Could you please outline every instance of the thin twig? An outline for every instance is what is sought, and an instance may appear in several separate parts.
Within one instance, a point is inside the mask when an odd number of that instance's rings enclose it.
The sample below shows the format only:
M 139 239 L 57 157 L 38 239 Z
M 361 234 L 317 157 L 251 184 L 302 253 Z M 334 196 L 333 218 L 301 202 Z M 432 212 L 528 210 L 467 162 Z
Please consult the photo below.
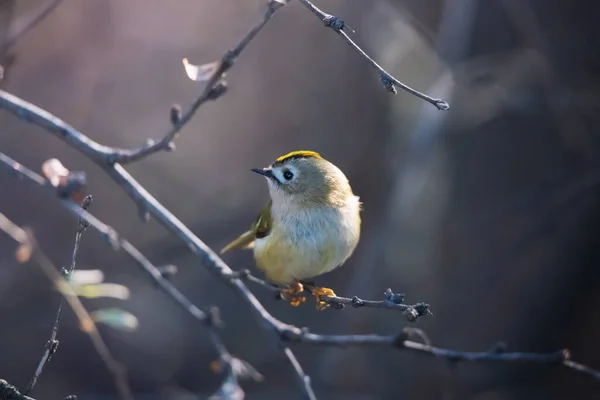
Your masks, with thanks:
M 66 199 L 61 199 L 62 204 L 75 215 L 80 223 L 78 233 L 91 226 L 100 233 L 111 247 L 116 250 L 122 249 L 149 275 L 156 285 L 160 288 L 179 306 L 197 320 L 208 326 L 211 330 L 211 340 L 221 356 L 221 361 L 230 367 L 231 357 L 224 357 L 224 345 L 214 329 L 221 324 L 217 308 L 211 308 L 210 313 L 202 311 L 164 277 L 162 271 L 151 263 L 142 253 L 129 242 L 121 237 L 113 228 L 101 222 L 87 211 L 87 207 L 81 207 Z M 47 189 L 51 194 L 56 195 L 56 190 L 41 176 L 0 152 L 0 163 L 7 167 L 16 174 L 27 179 L 32 182 Z M 16 240 L 26 241 L 27 239 L 17 226 L 15 230 L 8 232 Z M 12 227 L 8 222 L 3 225 Z M 2 226 L 2 219 L 0 219 L 0 229 Z M 70 268 L 74 268 L 74 260 Z M 227 376 L 231 379 L 232 372 Z M 75 261 L 76 249 L 73 256 Z M 238 378 L 243 376 L 236 376 L 236 383 Z
M 422 302 L 411 305 L 404 303 L 405 295 L 402 293 L 395 293 L 389 288 L 384 292 L 385 300 L 378 301 L 361 299 L 357 296 L 353 296 L 352 298 L 336 296 L 327 296 L 325 295 L 319 296 L 319 300 L 329 305 L 334 309 L 344 309 L 346 305 L 350 305 L 354 308 L 381 308 L 402 311 L 408 321 L 413 322 L 422 316 L 432 314 L 427 303 Z M 280 293 L 281 289 L 276 286 L 269 283 L 253 275 L 247 268 L 235 273 L 235 277 L 255 283 L 271 291 Z M 307 288 L 313 287 L 305 283 L 303 286 Z
M 316 396 L 312 388 L 311 382 L 311 378 L 304 372 L 302 367 L 295 355 L 289 347 L 284 346 L 283 351 L 286 356 L 290 362 L 295 371 L 297 379 L 300 385 L 303 389 L 306 396 L 309 400 L 317 400 Z
M 255 276 L 251 273 L 249 269 L 243 269 L 232 274 L 232 277 L 238 278 L 244 280 L 257 284 L 266 289 L 275 293 L 281 293 L 281 288 L 274 284 L 271 284 L 266 281 Z
M 40 377 L 45 367 L 49 362 L 57 350 L 59 345 L 57 338 L 63 308 L 65 304 L 65 297 L 63 296 L 60 301 L 56 317 L 54 322 L 50 339 L 47 341 L 43 355 L 34 374 L 31 379 L 24 393 L 27 394 L 33 389 Z M 79 219 L 75 240 L 71 264 L 69 270 L 63 269 L 60 274 L 65 278 L 71 277 L 76 265 L 77 254 L 79 249 L 81 237 L 86 229 L 89 225 L 86 221 Z M 91 195 L 88 195 L 83 201 L 81 207 L 87 211 L 93 200 Z
M 189 122 L 201 105 L 210 100 L 215 100 L 226 92 L 226 85 L 222 80 L 226 72 L 233 67 L 235 62 L 245 48 L 274 15 L 284 4 L 274 0 L 270 0 L 265 8 L 262 19 L 244 35 L 234 48 L 224 53 L 215 70 L 209 78 L 202 93 L 192 104 L 188 110 L 183 114 L 177 111 L 177 108 L 173 108 L 171 112 L 173 125 L 171 129 L 162 139 L 157 142 L 151 140 L 146 146 L 133 150 L 122 150 L 118 153 L 113 153 L 108 159 L 108 163 L 119 163 L 124 164 L 133 162 L 143 158 L 153 153 L 172 150 L 174 147 L 173 141 L 177 136 L 182 128 Z
M 319 345 L 331 345 L 344 347 L 351 346 L 384 346 L 445 359 L 451 362 L 479 362 L 483 361 L 494 362 L 513 362 L 539 364 L 559 365 L 590 376 L 600 382 L 600 371 L 570 360 L 571 355 L 569 350 L 565 349 L 551 353 L 504 352 L 502 348 L 494 347 L 490 351 L 478 352 L 455 351 L 407 340 L 409 330 L 405 329 L 401 334 L 385 336 L 373 334 L 361 335 L 323 335 L 310 333 L 303 330 L 288 331 L 282 332 L 284 338 L 288 341 Z
M 308 0 L 298 0 L 323 22 L 325 26 L 331 28 L 339 35 L 361 56 L 378 72 L 380 81 L 387 90 L 395 94 L 397 93 L 395 87 L 398 87 L 407 92 L 419 98 L 428 102 L 433 105 L 439 110 L 449 110 L 449 104 L 442 99 L 433 98 L 416 90 L 401 82 L 385 70 L 348 36 L 344 29 L 349 28 L 341 18 L 324 12 Z
M 219 355 L 218 361 L 211 363 L 213 369 L 225 372 L 225 376 L 221 385 L 218 390 L 209 400 L 216 399 L 224 400 L 227 399 L 235 399 L 244 398 L 244 393 L 239 382 L 244 379 L 250 379 L 259 382 L 265 378 L 249 364 L 231 355 L 222 342 L 214 326 L 208 331 L 211 340 Z
M 30 253 L 42 270 L 63 296 L 73 310 L 79 321 L 81 327 L 89 336 L 97 352 L 111 373 L 120 397 L 127 400 L 134 400 L 126 377 L 125 371 L 119 362 L 113 357 L 98 330 L 95 323 L 81 302 L 73 289 L 42 250 L 38 246 L 33 236 L 25 230 L 19 227 L 0 213 L 0 229 L 8 234 L 23 247 L 26 251 Z M 82 210 L 81 206 L 76 205 L 76 207 Z
M 170 282 L 164 278 L 160 270 L 155 266 L 136 248 L 128 241 L 120 237 L 118 233 L 111 227 L 103 223 L 84 209 L 70 201 L 65 199 L 61 199 L 62 204 L 77 216 L 79 220 L 85 221 L 102 235 L 105 240 L 109 244 L 115 249 L 122 249 L 147 273 L 157 286 L 187 312 L 195 318 L 202 322 L 206 322 L 208 318 L 207 314 L 201 310 L 192 303 Z M 4 154 L 0 152 L 0 162 L 18 174 L 25 177 L 29 180 L 47 189 L 50 193 L 55 194 L 55 189 L 41 176 Z
M 412 322 L 422 316 L 431 314 L 428 304 L 423 302 L 412 305 L 406 304 L 404 302 L 404 294 L 400 293 L 400 294 L 393 293 L 389 288 L 384 292 L 385 300 L 378 301 L 370 300 L 365 300 L 355 296 L 351 298 L 336 296 L 321 296 L 320 300 L 339 309 L 343 309 L 345 305 L 350 305 L 355 308 L 360 308 L 364 307 L 371 308 L 382 308 L 402 311 L 408 320 Z

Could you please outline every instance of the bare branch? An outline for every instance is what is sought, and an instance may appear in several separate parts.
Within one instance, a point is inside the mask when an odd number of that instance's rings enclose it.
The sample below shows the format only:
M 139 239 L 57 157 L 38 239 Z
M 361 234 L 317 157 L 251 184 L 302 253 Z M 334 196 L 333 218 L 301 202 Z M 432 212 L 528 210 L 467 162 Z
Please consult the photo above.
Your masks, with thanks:
M 259 382 L 265 378 L 248 363 L 231 355 L 223 344 L 214 326 L 210 329 L 210 338 L 219 354 L 218 361 L 211 363 L 214 369 L 220 371 L 225 371 L 225 377 L 219 389 L 209 400 L 223 400 L 243 398 L 244 392 L 240 385 L 240 380 L 249 379 Z
M 171 113 L 171 121 L 173 125 L 171 129 L 162 139 L 157 142 L 150 140 L 146 146 L 133 150 L 122 150 L 114 154 L 107 159 L 109 163 L 119 163 L 124 164 L 136 161 L 156 152 L 163 151 L 169 151 L 174 149 L 173 141 L 178 135 L 181 129 L 189 122 L 201 105 L 210 100 L 215 100 L 225 93 L 227 88 L 226 83 L 222 81 L 227 71 L 232 68 L 235 62 L 242 52 L 263 27 L 264 27 L 279 9 L 286 4 L 275 0 L 269 0 L 265 8 L 262 19 L 244 35 L 234 48 L 225 52 L 211 76 L 209 77 L 202 93 L 194 102 L 186 112 L 182 114 L 176 112 L 178 106 L 173 107 Z
M 345 30 L 349 28 L 342 19 L 333 15 L 324 12 L 308 0 L 298 0 L 323 22 L 325 26 L 332 29 L 345 40 L 348 45 L 349 45 L 375 69 L 378 73 L 380 81 L 387 90 L 395 94 L 397 93 L 396 86 L 419 98 L 428 102 L 433 105 L 439 110 L 449 110 L 449 105 L 445 100 L 433 98 L 414 89 L 403 83 L 390 74 L 375 61 L 359 46 L 348 36 Z
M 66 199 L 61 199 L 62 204 L 79 218 L 98 231 L 111 246 L 115 249 L 122 249 L 148 274 L 157 285 L 161 289 L 180 306 L 191 315 L 202 322 L 207 322 L 208 316 L 194 305 L 166 279 L 163 276 L 162 272 L 156 267 L 136 248 L 126 240 L 121 238 L 113 228 L 103 223 L 87 212 L 86 210 Z M 42 177 L 4 154 L 0 153 L 0 162 L 11 169 L 31 181 L 47 189 L 53 193 L 53 187 Z
M 225 364 L 228 369 L 228 383 L 233 380 L 237 383 L 239 378 L 243 377 L 240 371 L 234 369 L 232 365 L 243 361 L 230 356 L 218 335 L 215 328 L 221 325 L 217 308 L 211 308 L 210 313 L 206 313 L 202 311 L 192 303 L 163 276 L 165 272 L 155 266 L 136 248 L 128 241 L 120 237 L 116 231 L 87 212 L 87 208 L 92 201 L 84 201 L 83 208 L 64 198 L 59 198 L 63 205 L 78 217 L 79 224 L 78 235 L 79 240 L 84 230 L 91 226 L 103 236 L 108 244 L 116 250 L 122 249 L 134 260 L 171 299 L 184 310 L 211 329 L 211 339 L 220 356 L 221 363 Z M 10 168 L 13 172 L 46 189 L 56 195 L 55 188 L 41 176 L 0 152 L 0 163 Z M 22 229 L 13 224 L 0 213 L 0 228 L 8 233 L 17 241 L 27 243 L 31 240 Z M 49 342 L 48 350 L 44 352 L 49 354 L 47 359 L 42 358 L 40 365 L 47 363 L 58 345 L 55 339 L 55 331 L 53 331 L 53 337 Z M 78 243 L 77 239 L 71 266 L 71 273 L 75 266 Z M 54 328 L 58 329 L 58 317 Z M 63 280 L 64 276 L 58 276 Z M 68 289 L 72 292 L 70 285 Z M 35 374 L 39 377 L 37 370 Z M 65 297 L 69 302 L 69 297 Z
M 422 302 L 411 305 L 404 303 L 404 294 L 396 294 L 389 288 L 384 292 L 386 299 L 380 301 L 364 300 L 356 296 L 350 298 L 335 296 L 321 296 L 320 300 L 332 306 L 332 308 L 343 309 L 346 305 L 350 305 L 355 308 L 360 308 L 364 307 L 371 308 L 383 308 L 387 309 L 400 310 L 408 321 L 413 322 L 422 316 L 432 314 L 427 303 Z
M 118 163 L 125 164 L 139 160 L 151 154 L 161 151 L 170 151 L 174 149 L 173 141 L 177 136 L 182 128 L 189 122 L 201 105 L 210 100 L 216 99 L 226 91 L 226 84 L 221 81 L 226 72 L 232 67 L 239 56 L 249 43 L 284 4 L 274 0 L 270 0 L 267 4 L 261 21 L 248 31 L 235 47 L 224 54 L 213 73 L 208 79 L 203 91 L 186 112 L 182 114 L 178 105 L 172 107 L 171 114 L 172 129 L 158 141 L 149 139 L 145 146 L 135 149 L 129 149 L 115 148 L 101 145 L 82 134 L 65 122 L 43 110 L 33 105 L 29 104 L 2 90 L 0 98 L 0 106 L 14 113 L 18 113 L 20 109 L 29 108 L 31 112 L 25 120 L 40 126 L 54 133 L 96 162 L 103 165 Z
M 211 271 L 235 288 L 240 297 L 250 304 L 256 316 L 268 330 L 279 336 L 280 329 L 284 329 L 287 325 L 273 317 L 228 266 L 205 244 L 198 238 L 180 221 L 155 199 L 132 177 L 118 164 L 113 165 L 105 165 L 105 170 L 134 199 L 143 205 L 144 209 L 153 215 L 178 237 L 186 243 L 189 247 L 204 263 Z M 134 246 L 124 239 L 120 238 L 114 229 L 106 225 L 82 208 L 66 199 L 60 198 L 61 204 L 79 218 L 83 218 L 95 229 L 116 249 L 122 249 L 134 259 L 151 277 L 159 286 L 165 292 L 189 313 L 202 322 L 208 321 L 208 316 L 194 305 L 166 279 L 162 276 L 162 272 L 151 263 Z M 55 188 L 48 183 L 45 179 L 16 161 L 0 152 L 0 162 L 18 176 L 25 177 L 30 181 L 48 189 L 52 194 L 56 195 Z M 27 119 L 31 108 L 20 109 L 19 115 Z M 0 99 L 3 94 L 0 90 Z
M 316 399 L 307 376 L 286 342 L 297 342 L 310 344 L 344 346 L 386 346 L 447 359 L 453 362 L 464 361 L 486 361 L 525 362 L 562 365 L 600 380 L 600 373 L 588 367 L 571 361 L 568 350 L 547 354 L 533 353 L 509 353 L 496 349 L 485 352 L 462 352 L 435 347 L 408 340 L 410 330 L 405 330 L 397 335 L 319 335 L 283 322 L 272 316 L 245 285 L 243 278 L 270 288 L 267 283 L 248 274 L 244 276 L 234 271 L 213 251 L 149 193 L 125 170 L 121 164 L 139 160 L 158 151 L 171 149 L 173 140 L 202 104 L 218 97 L 226 91 L 224 76 L 247 45 L 286 1 L 280 0 L 270 0 L 261 21 L 248 32 L 234 49 L 225 53 L 208 79 L 203 92 L 184 114 L 177 106 L 171 110 L 172 129 L 158 143 L 150 143 L 141 148 L 132 150 L 113 148 L 99 144 L 48 112 L 4 91 L 0 91 L 0 108 L 5 108 L 21 119 L 43 127 L 100 165 L 105 171 L 139 206 L 143 215 L 151 215 L 189 247 L 210 271 L 231 287 L 251 308 L 256 318 L 283 343 L 283 350 L 293 367 L 306 398 Z M 217 334 L 218 319 L 214 310 L 207 314 L 197 308 L 164 278 L 162 270 L 156 267 L 133 246 L 114 231 L 77 205 L 65 198 L 59 198 L 62 204 L 78 218 L 84 218 L 92 227 L 100 232 L 115 249 L 123 249 L 143 268 L 166 294 L 195 318 L 209 326 L 212 340 L 219 354 L 220 363 L 227 373 L 221 389 L 222 394 L 237 388 L 240 377 L 240 362 L 228 353 Z M 396 86 L 434 105 L 441 110 L 449 109 L 445 101 L 427 96 L 405 85 L 389 74 L 350 39 L 344 30 L 346 26 L 341 19 L 323 12 L 307 0 L 299 0 L 309 9 L 338 34 L 379 72 L 381 81 L 388 90 L 395 92 Z M 364 300 L 357 297 L 352 298 L 325 296 L 320 299 L 337 308 L 344 306 L 398 309 L 416 318 L 429 312 L 428 304 L 405 305 L 403 296 L 388 290 L 385 300 L 377 301 Z M 1 153 L 0 162 L 18 175 L 27 177 L 31 181 L 48 189 L 56 196 L 56 190 L 45 179 Z
M 320 296 L 319 300 L 338 310 L 344 309 L 346 305 L 350 305 L 354 308 L 382 308 L 402 311 L 408 321 L 412 322 L 416 321 L 419 317 L 432 314 L 427 303 L 422 302 L 411 305 L 404 303 L 405 295 L 402 293 L 395 293 L 389 288 L 384 292 L 385 300 L 376 301 L 360 299 L 357 295 L 351 298 L 336 296 Z M 281 288 L 271 284 L 251 274 L 248 269 L 243 269 L 233 275 L 237 278 L 243 279 L 257 284 L 273 292 L 280 293 Z M 309 288 L 313 285 L 304 284 L 304 287 Z
M 308 400 L 315 400 L 317 399 L 312 388 L 310 376 L 306 375 L 301 365 L 294 354 L 289 347 L 284 346 L 283 351 L 286 356 L 290 362 L 296 374 L 297 379 L 301 388 L 303 388 L 305 394 Z
M 33 236 L 25 230 L 19 227 L 0 213 L 0 230 L 5 232 L 21 245 L 21 249 L 27 249 L 26 253 L 35 259 L 37 263 L 48 278 L 56 287 L 68 303 L 73 310 L 79 321 L 82 328 L 89 336 L 97 352 L 113 376 L 114 381 L 119 394 L 122 399 L 131 400 L 133 399 L 126 377 L 125 371 L 119 362 L 113 357 L 98 330 L 95 323 L 81 302 L 73 289 L 42 250 L 38 246 Z M 25 257 L 20 261 L 28 261 L 30 257 Z M 55 349 L 57 346 L 51 346 Z
M 33 376 L 23 394 L 28 394 L 36 384 L 40 377 L 45 367 L 57 350 L 59 345 L 57 338 L 63 308 L 65 304 L 65 297 L 61 297 L 55 321 L 53 325 L 52 331 L 50 339 L 46 343 L 44 353 Z M 69 270 L 63 269 L 60 274 L 65 278 L 70 277 L 76 266 L 76 260 L 81 238 L 85 229 L 89 226 L 87 222 L 79 218 L 71 265 Z M 86 211 L 91 204 L 93 199 L 88 195 L 82 203 L 81 207 Z
M 358 335 L 323 335 L 310 333 L 305 330 L 281 330 L 282 337 L 288 341 L 319 345 L 350 346 L 384 346 L 445 359 L 451 362 L 513 362 L 538 364 L 561 365 L 569 369 L 588 375 L 600 382 L 600 371 L 570 360 L 571 354 L 569 350 L 565 349 L 550 353 L 536 353 L 506 352 L 501 348 L 494 346 L 490 350 L 482 352 L 470 352 L 450 350 L 412 341 L 406 339 L 411 328 L 407 328 L 398 335 L 383 336 L 374 334 Z

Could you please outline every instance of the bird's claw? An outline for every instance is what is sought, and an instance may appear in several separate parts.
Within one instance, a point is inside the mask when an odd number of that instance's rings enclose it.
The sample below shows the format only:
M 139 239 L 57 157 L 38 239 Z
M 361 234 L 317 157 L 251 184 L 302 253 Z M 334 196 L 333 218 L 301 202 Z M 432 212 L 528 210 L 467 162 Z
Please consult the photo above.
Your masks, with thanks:
M 318 311 L 322 311 L 331 306 L 330 304 L 322 300 L 322 296 L 337 297 L 333 290 L 329 288 L 319 287 L 315 287 L 311 289 L 312 294 L 316 297 L 316 307 Z
M 296 307 L 305 302 L 306 298 L 302 294 L 304 291 L 304 286 L 299 282 L 295 282 L 297 283 L 291 285 L 286 288 L 281 290 L 281 298 L 289 302 L 291 306 Z

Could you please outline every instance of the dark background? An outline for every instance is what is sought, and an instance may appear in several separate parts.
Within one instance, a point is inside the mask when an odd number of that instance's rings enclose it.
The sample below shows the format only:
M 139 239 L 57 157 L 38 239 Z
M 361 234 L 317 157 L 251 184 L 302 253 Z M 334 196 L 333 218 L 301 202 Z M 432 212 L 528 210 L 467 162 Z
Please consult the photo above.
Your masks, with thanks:
M 599 283 L 600 119 L 600 54 L 597 43 L 599 7 L 594 2 L 535 0 L 322 0 L 316 4 L 344 18 L 357 32 L 354 39 L 393 75 L 414 87 L 451 102 L 446 113 L 403 92 L 393 97 L 380 86 L 373 69 L 296 1 L 282 9 L 249 46 L 229 75 L 230 90 L 223 98 L 203 106 L 179 138 L 176 153 L 159 153 L 126 169 L 209 245 L 219 248 L 246 228 L 267 199 L 266 185 L 248 169 L 265 166 L 277 157 L 294 149 L 314 149 L 343 169 L 365 205 L 362 241 L 348 264 L 318 280 L 341 295 L 380 299 L 386 287 L 407 293 L 407 302 L 428 301 L 436 315 L 417 322 L 437 346 L 480 352 L 502 339 L 510 350 L 547 352 L 568 347 L 576 360 L 600 369 Z M 0 0 L 0 63 L 6 67 L 2 88 L 59 116 L 100 143 L 123 147 L 139 146 L 149 137 L 158 138 L 169 128 L 168 111 L 173 102 L 190 103 L 202 88 L 185 77 L 180 59 L 202 64 L 218 58 L 260 17 L 263 0 L 181 0 L 170 2 L 135 0 L 65 1 L 18 40 L 11 39 L 52 2 L 37 0 Z M 37 171 L 46 158 L 59 157 L 68 168 L 86 171 L 94 202 L 91 211 L 131 240 L 157 264 L 174 263 L 181 269 L 172 281 L 199 306 L 218 305 L 227 324 L 224 337 L 228 348 L 264 373 L 266 382 L 244 384 L 249 399 L 300 399 L 291 367 L 231 290 L 208 273 L 182 244 L 153 221 L 143 225 L 132 202 L 98 167 L 52 135 L 0 111 L 0 150 Z M 600 394 L 600 382 L 566 369 L 526 364 L 461 364 L 452 369 L 442 360 L 385 349 L 361 348 L 343 349 L 294 345 L 320 399 L 596 399 Z M 114 355 L 127 366 L 131 384 L 139 399 L 187 399 L 207 397 L 220 383 L 208 364 L 217 357 L 204 330 L 155 288 L 127 257 L 111 252 L 91 229 L 83 238 L 78 268 L 105 270 L 106 281 L 127 285 L 133 291 L 130 300 L 100 299 L 82 301 L 90 310 L 120 306 L 139 317 L 139 330 L 129 333 L 99 326 Z M 16 264 L 14 257 L 15 243 L 0 234 L 0 377 L 24 389 L 49 335 L 59 297 L 36 266 Z M 73 392 L 81 399 L 115 399 L 113 381 L 69 309 L 61 327 L 60 348 L 32 394 L 39 399 L 56 399 Z M 59 267 L 69 263 L 76 223 L 57 201 L 0 169 L 0 211 L 19 224 L 31 227 L 43 248 Z M 407 324 L 399 313 L 369 309 L 317 312 L 311 303 L 295 310 L 252 287 L 276 317 L 321 333 L 396 333 Z M 251 252 L 235 252 L 223 258 L 235 269 L 253 267 Z

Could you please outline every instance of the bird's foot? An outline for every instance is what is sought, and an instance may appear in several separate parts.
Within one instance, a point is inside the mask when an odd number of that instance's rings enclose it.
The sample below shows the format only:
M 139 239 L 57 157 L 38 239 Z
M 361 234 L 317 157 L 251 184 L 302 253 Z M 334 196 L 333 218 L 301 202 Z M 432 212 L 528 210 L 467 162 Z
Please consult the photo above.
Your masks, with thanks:
M 302 294 L 304 291 L 304 287 L 301 282 L 297 282 L 281 290 L 281 298 L 289 302 L 291 306 L 296 307 L 306 301 L 306 298 Z
M 312 293 L 316 298 L 316 307 L 318 311 L 322 311 L 331 305 L 321 299 L 322 296 L 336 297 L 336 295 L 332 289 L 323 287 L 314 287 L 310 289 Z

